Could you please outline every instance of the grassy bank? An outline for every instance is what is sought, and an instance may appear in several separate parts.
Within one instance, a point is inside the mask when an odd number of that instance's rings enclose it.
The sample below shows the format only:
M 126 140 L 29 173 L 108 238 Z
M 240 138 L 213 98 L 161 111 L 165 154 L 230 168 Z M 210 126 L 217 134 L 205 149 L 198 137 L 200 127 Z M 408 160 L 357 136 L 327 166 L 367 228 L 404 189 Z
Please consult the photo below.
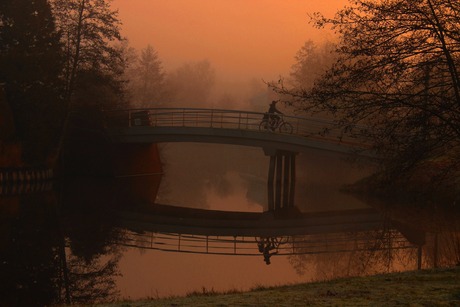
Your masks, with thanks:
M 400 306 L 460 306 L 460 267 L 448 269 L 427 270 L 371 276 L 341 279 L 330 281 L 262 289 L 242 293 L 224 294 L 212 293 L 183 297 L 143 301 L 120 302 L 103 306 L 117 307 L 164 306 Z

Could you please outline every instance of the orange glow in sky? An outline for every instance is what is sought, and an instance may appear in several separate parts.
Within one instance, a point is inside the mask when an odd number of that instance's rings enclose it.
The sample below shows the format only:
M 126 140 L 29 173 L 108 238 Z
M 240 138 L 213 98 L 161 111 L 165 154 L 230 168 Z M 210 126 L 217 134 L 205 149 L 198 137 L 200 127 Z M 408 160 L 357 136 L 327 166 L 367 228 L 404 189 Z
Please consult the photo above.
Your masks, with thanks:
M 119 17 L 123 24 L 121 33 L 130 40 L 130 45 L 138 50 L 143 49 L 149 44 L 157 50 L 166 70 L 173 69 L 186 62 L 209 60 L 220 77 L 249 79 L 254 78 L 270 81 L 288 73 L 293 62 L 295 54 L 308 39 L 319 41 L 326 39 L 332 39 L 333 35 L 314 29 L 308 22 L 308 14 L 319 11 L 331 18 L 335 12 L 346 4 L 347 0 L 327 0 L 323 1 L 313 0 L 113 0 L 112 7 L 119 10 Z

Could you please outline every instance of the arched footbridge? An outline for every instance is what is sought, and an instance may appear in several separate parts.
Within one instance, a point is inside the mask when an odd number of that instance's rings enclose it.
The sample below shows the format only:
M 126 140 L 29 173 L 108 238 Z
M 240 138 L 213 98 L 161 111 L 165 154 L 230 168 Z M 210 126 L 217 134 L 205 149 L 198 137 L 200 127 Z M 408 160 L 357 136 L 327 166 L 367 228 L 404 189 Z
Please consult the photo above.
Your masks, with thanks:
M 118 143 L 150 143 L 173 142 L 202 142 L 241 145 L 294 152 L 301 152 L 311 148 L 331 151 L 349 153 L 357 149 L 362 150 L 367 147 L 357 140 L 350 137 L 345 137 L 338 131 L 333 129 L 333 123 L 327 120 L 281 115 L 281 124 L 273 129 L 264 122 L 267 114 L 258 112 L 212 109 L 182 108 L 150 108 L 148 109 L 141 109 L 119 110 L 106 112 L 106 120 L 107 132 L 111 140 Z
M 361 155 L 372 156 L 364 144 L 355 139 L 345 137 L 336 130 L 332 129 L 333 125 L 331 121 L 283 115 L 276 126 L 267 125 L 268 113 L 227 110 L 180 108 L 152 108 L 150 109 L 138 109 L 111 111 L 106 113 L 107 134 L 114 143 L 151 143 L 174 142 L 201 142 L 240 145 L 250 146 L 263 148 L 265 155 L 270 156 L 267 185 L 268 203 L 269 211 L 285 210 L 294 206 L 296 168 L 295 163 L 297 153 L 308 150 L 316 149 L 348 154 L 359 150 Z

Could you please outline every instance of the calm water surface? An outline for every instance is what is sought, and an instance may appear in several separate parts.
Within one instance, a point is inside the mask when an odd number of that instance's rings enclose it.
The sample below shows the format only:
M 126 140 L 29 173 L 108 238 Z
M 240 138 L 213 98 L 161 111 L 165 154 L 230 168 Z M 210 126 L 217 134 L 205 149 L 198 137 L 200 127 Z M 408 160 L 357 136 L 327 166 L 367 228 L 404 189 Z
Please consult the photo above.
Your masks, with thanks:
M 454 247 L 459 243 L 455 220 L 451 223 L 441 222 L 447 214 L 414 215 L 402 210 L 384 210 L 380 203 L 369 203 L 339 192 L 342 186 L 355 181 L 366 174 L 366 170 L 350 166 L 342 157 L 323 153 L 302 154 L 297 157 L 296 208 L 287 212 L 267 212 L 267 159 L 260 150 L 206 145 L 169 145 L 163 148 L 164 173 L 150 176 L 102 179 L 90 178 L 74 178 L 48 186 L 41 186 L 39 191 L 13 191 L 11 187 L 3 188 L 0 198 L 0 283 L 1 305 L 39 306 L 60 303 L 101 302 L 124 298 L 134 299 L 183 295 L 194 292 L 244 290 L 259 287 L 326 279 L 342 276 L 359 275 L 453 264 L 460 254 Z

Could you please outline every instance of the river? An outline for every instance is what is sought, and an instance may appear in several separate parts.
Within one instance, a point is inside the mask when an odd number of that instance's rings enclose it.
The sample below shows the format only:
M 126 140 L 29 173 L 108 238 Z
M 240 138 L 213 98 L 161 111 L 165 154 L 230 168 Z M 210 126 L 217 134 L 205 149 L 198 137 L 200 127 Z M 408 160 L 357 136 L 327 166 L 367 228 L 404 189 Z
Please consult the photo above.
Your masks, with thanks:
M 156 298 L 194 293 L 244 291 L 256 288 L 350 276 L 456 264 L 459 258 L 457 222 L 451 213 L 442 211 L 411 214 L 409 209 L 390 209 L 382 202 L 372 202 L 341 192 L 341 187 L 354 182 L 369 173 L 369 169 L 361 164 L 352 164 L 345 157 L 323 151 L 298 154 L 294 208 L 272 212 L 267 208 L 267 167 L 269 160 L 260 149 L 217 145 L 169 144 L 161 148 L 164 170 L 162 174 L 108 178 L 80 177 L 45 183 L 38 188 L 26 187 L 16 190 L 3 186 L 0 198 L 0 260 L 1 306 L 38 306 L 67 303 L 93 303 L 124 299 Z

